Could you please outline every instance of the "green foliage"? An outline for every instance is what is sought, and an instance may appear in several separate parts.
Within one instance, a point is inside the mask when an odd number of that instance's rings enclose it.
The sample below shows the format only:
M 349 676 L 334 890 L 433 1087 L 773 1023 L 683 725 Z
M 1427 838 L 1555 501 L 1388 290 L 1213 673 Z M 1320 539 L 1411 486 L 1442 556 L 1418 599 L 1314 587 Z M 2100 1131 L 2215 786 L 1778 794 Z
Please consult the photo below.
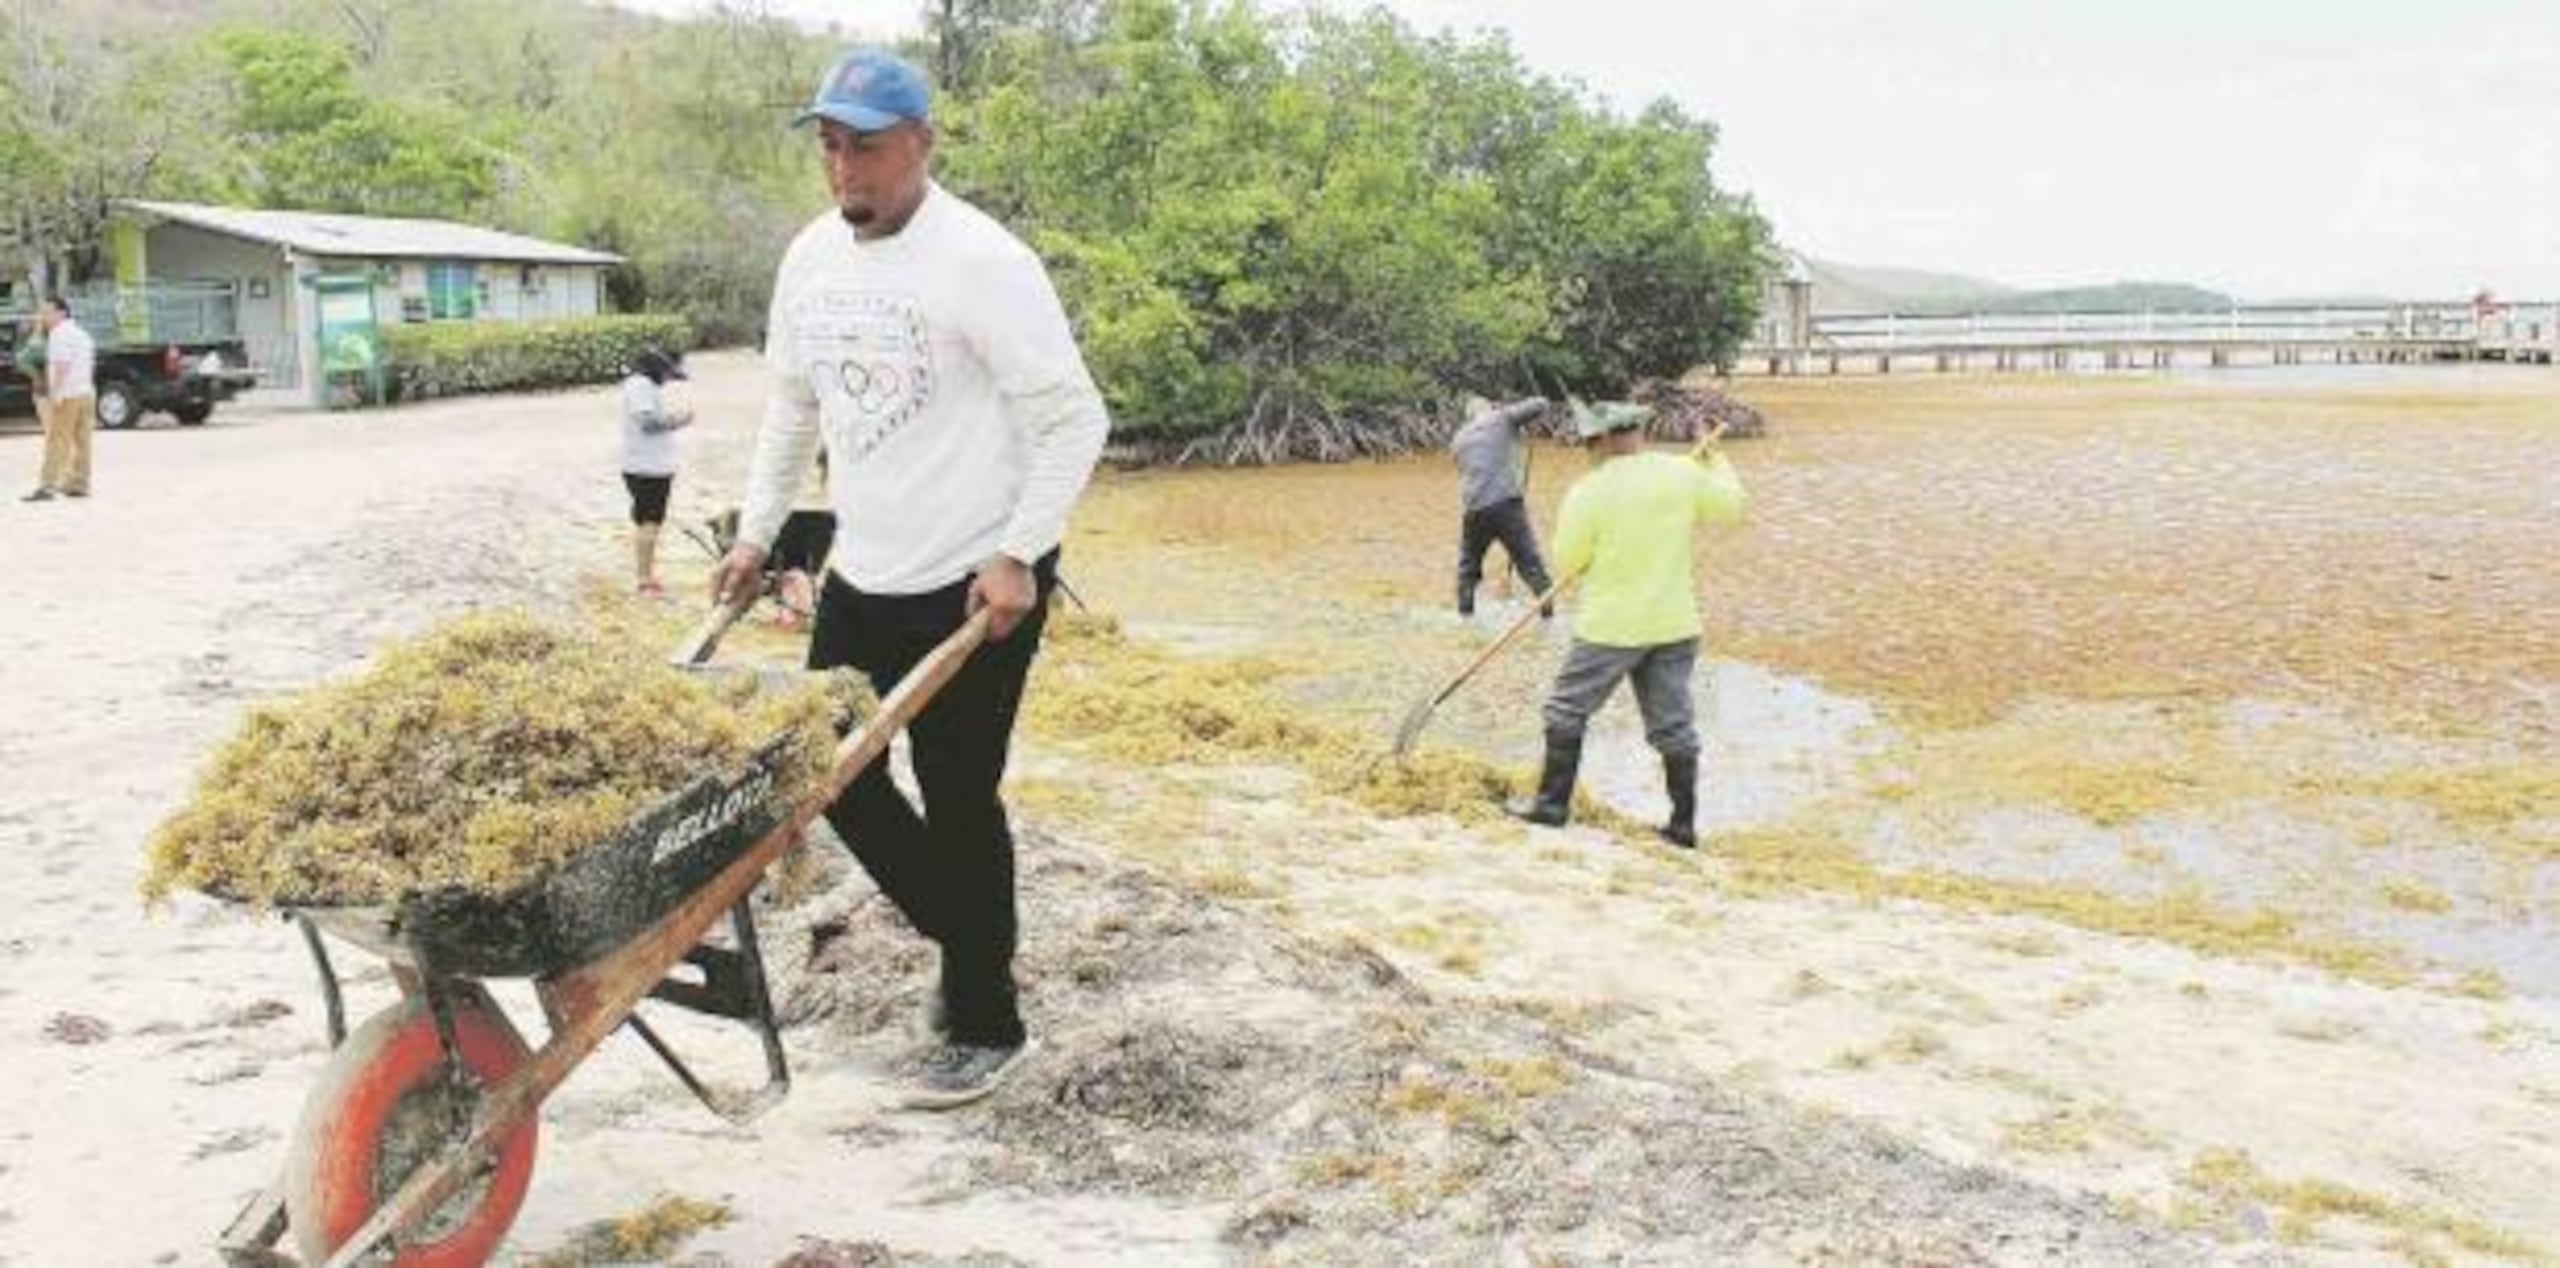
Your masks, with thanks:
M 1535 388 L 1603 394 L 1732 356 L 1749 328 L 1771 252 L 1765 222 L 1711 183 L 1712 129 L 1664 105 L 1623 121 L 1561 85 L 1527 72 L 1500 42 L 1419 38 L 1385 14 L 1273 20 L 1240 3 L 1113 0 L 1090 35 L 982 41 L 971 63 L 983 88 L 946 110 L 943 177 L 1032 239 L 1051 260 L 1124 435 L 1228 438 L 1227 456 L 1341 456 L 1410 440 L 1392 421 L 1425 413 L 1458 386 L 1518 392 Z
M 723 11 L 696 23 L 648 26 L 605 49 L 546 121 L 540 166 L 550 179 L 518 196 L 522 219 L 550 235 L 623 254 L 630 262 L 608 278 L 617 308 L 678 312 L 706 344 L 731 345 L 760 338 L 776 264 L 794 233 L 826 206 L 827 195 L 812 138 L 786 126 L 792 105 L 805 99 L 835 49 L 780 20 Z
M 1031 241 L 1050 262 L 1123 436 L 1225 457 L 1344 456 L 1425 440 L 1455 391 L 1620 394 L 1635 380 L 1729 360 L 1747 331 L 1773 251 L 1761 216 L 1713 182 L 1714 128 L 1661 104 L 1630 117 L 1525 65 L 1498 39 L 1420 36 L 1385 13 L 1274 13 L 1234 0 L 922 0 L 928 36 L 906 51 L 939 74 L 937 175 Z M 759 339 L 776 262 L 793 234 L 828 204 L 815 144 L 787 121 L 841 44 L 750 5 L 723 5 L 678 22 L 570 0 L 209 0 L 136 20 L 108 0 L 61 0 L 35 58 L 0 59 L 0 77 L 61 63 L 44 81 L 0 85 L 0 241 L 13 202 L 49 208 L 20 238 L 90 243 L 94 210 L 115 196 L 161 196 L 471 220 L 624 254 L 606 284 L 615 308 L 674 314 L 711 345 Z M 93 136 L 141 136 L 145 159 L 83 176 Z M 86 129 L 26 126 L 65 92 L 91 102 Z M 81 63 L 74 32 L 107 31 L 104 61 Z
M 246 142 L 253 174 L 248 192 L 261 205 L 320 211 L 436 217 L 469 217 L 482 208 L 496 191 L 499 152 L 474 140 L 461 113 L 445 105 L 370 98 L 356 86 L 354 64 L 344 49 L 307 34 L 238 29 L 216 41 L 237 83 L 234 126 Z
M 394 398 L 411 400 L 475 393 L 567 387 L 615 381 L 627 374 L 633 356 L 645 347 L 681 349 L 690 345 L 690 332 L 681 316 L 622 315 L 544 322 L 459 322 L 385 327 L 382 332 L 388 374 Z
M 1587 395 L 1617 395 L 1638 378 L 1675 376 L 1700 363 L 1729 364 L 1750 328 L 1771 251 L 1767 230 L 1757 215 L 1718 194 L 1707 169 L 1715 133 L 1667 103 L 1658 103 L 1629 124 L 1583 119 L 1557 133 L 1530 161 L 1543 171 L 1515 190 L 1521 205 L 1537 208 L 1545 230 L 1528 236 L 1529 250 L 1557 284 L 1560 311 L 1557 337 L 1539 350 L 1540 366 Z
M 103 14 L 66 13 L 60 5 L 0 5 L 0 272 L 37 290 L 62 288 L 97 270 L 109 200 L 120 197 L 190 197 L 223 187 L 228 158 L 219 136 L 219 76 L 204 73 L 205 51 L 165 37 L 126 40 Z

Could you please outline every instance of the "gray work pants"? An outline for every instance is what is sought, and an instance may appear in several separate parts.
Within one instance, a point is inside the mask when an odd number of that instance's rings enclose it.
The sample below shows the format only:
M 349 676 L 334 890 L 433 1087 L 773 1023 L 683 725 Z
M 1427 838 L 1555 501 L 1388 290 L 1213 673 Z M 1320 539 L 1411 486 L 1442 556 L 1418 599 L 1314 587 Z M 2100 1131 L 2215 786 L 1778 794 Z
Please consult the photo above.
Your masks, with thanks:
M 1575 640 L 1542 712 L 1547 736 L 1579 741 L 1591 719 L 1622 680 L 1632 679 L 1638 707 L 1646 727 L 1647 742 L 1665 758 L 1696 756 L 1701 748 L 1695 728 L 1691 682 L 1699 646 L 1695 638 L 1645 647 L 1627 648 L 1605 646 Z

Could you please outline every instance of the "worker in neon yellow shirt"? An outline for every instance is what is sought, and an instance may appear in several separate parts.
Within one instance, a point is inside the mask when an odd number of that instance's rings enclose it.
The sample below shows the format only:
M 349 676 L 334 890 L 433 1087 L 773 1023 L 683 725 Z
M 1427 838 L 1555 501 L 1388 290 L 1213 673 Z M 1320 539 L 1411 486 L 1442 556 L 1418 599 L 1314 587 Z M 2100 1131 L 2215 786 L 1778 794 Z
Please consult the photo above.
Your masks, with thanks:
M 1694 543 L 1701 524 L 1738 522 L 1747 499 L 1738 477 L 1721 453 L 1704 461 L 1647 450 L 1643 430 L 1654 414 L 1644 406 L 1611 403 L 1575 410 L 1576 428 L 1594 467 L 1567 492 L 1554 541 L 1559 572 L 1580 580 L 1573 644 L 1544 708 L 1545 756 L 1536 796 L 1511 803 L 1511 814 L 1533 823 L 1559 827 L 1567 822 L 1587 724 L 1621 681 L 1632 680 L 1649 743 L 1661 756 L 1672 810 L 1659 835 L 1681 848 L 1694 848 L 1699 750 L 1691 686 L 1702 629 L 1694 583 Z

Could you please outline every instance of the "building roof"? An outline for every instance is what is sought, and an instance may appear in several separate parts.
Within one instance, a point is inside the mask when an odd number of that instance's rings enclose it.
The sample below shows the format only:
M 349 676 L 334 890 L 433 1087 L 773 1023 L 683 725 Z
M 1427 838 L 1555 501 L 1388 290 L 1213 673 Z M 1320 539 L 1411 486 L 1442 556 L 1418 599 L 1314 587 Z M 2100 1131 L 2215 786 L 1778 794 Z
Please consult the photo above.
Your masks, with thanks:
M 159 220 L 185 224 L 222 235 L 289 248 L 311 255 L 336 257 L 464 259 L 546 264 L 610 265 L 622 263 L 622 256 L 449 221 L 221 207 L 207 205 L 120 199 L 115 205 Z

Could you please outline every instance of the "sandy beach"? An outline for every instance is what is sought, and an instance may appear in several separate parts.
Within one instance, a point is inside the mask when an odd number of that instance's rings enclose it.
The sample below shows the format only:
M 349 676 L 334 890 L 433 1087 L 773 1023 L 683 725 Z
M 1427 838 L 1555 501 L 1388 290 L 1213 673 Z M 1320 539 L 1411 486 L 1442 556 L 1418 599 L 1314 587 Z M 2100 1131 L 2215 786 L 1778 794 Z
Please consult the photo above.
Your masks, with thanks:
M 2560 377 L 2523 369 L 2332 389 L 2188 379 L 1753 384 L 1774 437 L 1734 451 L 1757 497 L 1753 524 L 1709 544 L 1707 849 L 1678 855 L 1605 824 L 1531 831 L 1442 796 L 1386 807 L 1340 765 L 1489 632 L 1442 612 L 1456 533 L 1451 478 L 1438 460 L 1277 472 L 1109 474 L 1068 543 L 1068 576 L 1103 620 L 1045 655 L 1013 781 L 1025 837 L 1023 979 L 1043 1055 L 988 1106 L 937 1119 L 889 1111 L 884 1074 L 907 1047 L 925 953 L 840 860 L 812 896 L 770 914 L 796 1076 L 791 1099 L 747 1130 L 704 1114 L 636 1043 L 615 1039 L 555 1097 L 510 1262 L 567 1263 L 596 1225 L 683 1196 L 726 1215 L 665 1252 L 676 1263 L 2543 1263 L 2560 1248 L 2560 581 Z M 20 862 L 0 946 L 0 1264 L 192 1264 L 275 1168 L 326 1046 L 310 969 L 290 928 L 191 897 L 146 914 L 135 889 L 142 839 L 247 704 L 352 669 L 378 644 L 474 607 L 619 608 L 624 551 L 608 392 L 454 401 L 370 415 L 219 414 L 211 427 L 104 434 L 91 500 L 1 507 L 0 846 Z M 1434 760 L 1525 771 L 1538 692 L 1562 645 L 1536 638 L 1435 721 Z M 761 382 L 751 357 L 700 357 L 679 519 L 720 508 L 739 482 Z M 1587 787 L 1633 822 L 1660 812 L 1648 758 L 1622 701 L 1597 733 Z M 1285 716 L 1308 742 L 1164 726 L 1150 708 L 1198 687 L 1247 727 Z M 758 1073 L 747 1034 L 681 1018 L 668 1029 L 723 1079 Z M 1532 475 L 1541 526 L 1580 459 L 1545 449 Z M 378 969 L 355 980 L 358 1017 L 392 998 Z M 34 438 L 4 434 L 0 469 L 32 471 Z M 499 997 L 538 1036 L 529 991 Z M 740 655 L 789 655 L 763 632 Z M 696 562 L 671 540 L 671 584 Z

